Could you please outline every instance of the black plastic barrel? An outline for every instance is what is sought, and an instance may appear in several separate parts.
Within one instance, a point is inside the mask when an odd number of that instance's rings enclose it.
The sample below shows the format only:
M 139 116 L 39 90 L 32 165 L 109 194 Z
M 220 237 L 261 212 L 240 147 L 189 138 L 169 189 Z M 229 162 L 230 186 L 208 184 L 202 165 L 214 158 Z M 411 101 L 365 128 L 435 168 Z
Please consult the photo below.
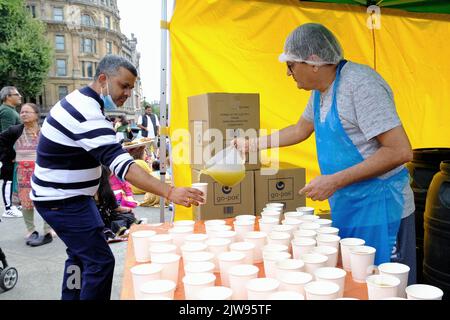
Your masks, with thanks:
M 424 258 L 423 269 L 424 279 L 426 283 L 439 287 L 443 290 L 445 299 L 450 299 L 450 161 L 443 161 L 440 166 L 441 171 L 434 176 L 429 188 L 426 203 L 426 207 L 424 217 Z
M 423 249 L 424 227 L 424 220 L 423 220 L 428 189 L 432 180 L 434 175 L 440 171 L 440 163 L 446 160 L 450 160 L 450 148 L 422 148 L 413 150 L 413 161 L 407 164 L 408 169 L 412 178 L 411 182 L 411 186 L 414 194 L 415 210 L 416 245 L 417 271 L 417 280 L 419 283 L 423 282 Z

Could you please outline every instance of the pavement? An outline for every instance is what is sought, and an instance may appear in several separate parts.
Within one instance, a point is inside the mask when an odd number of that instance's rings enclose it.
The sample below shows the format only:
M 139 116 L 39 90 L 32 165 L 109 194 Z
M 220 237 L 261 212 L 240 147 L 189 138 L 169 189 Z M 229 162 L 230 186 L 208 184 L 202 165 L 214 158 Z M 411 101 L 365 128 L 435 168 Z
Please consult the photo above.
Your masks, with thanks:
M 63 242 L 57 236 L 51 243 L 38 247 L 30 247 L 25 244 L 25 238 L 26 231 L 25 224 L 22 218 L 1 218 L 0 227 L 0 246 L 5 254 L 9 266 L 16 268 L 18 272 L 18 281 L 16 285 L 12 290 L 4 292 L 0 288 L 0 300 L 60 300 L 61 294 L 61 286 L 66 256 L 66 248 Z M 121 291 L 127 245 L 127 242 L 119 242 L 110 244 L 116 262 L 115 267 L 111 298 L 113 300 L 119 300 Z M 160 223 L 160 208 L 138 207 L 134 211 L 138 218 L 147 218 L 149 223 Z M 38 232 L 42 233 L 43 225 L 43 220 L 37 212 L 35 215 L 35 224 Z M 166 207 L 165 212 L 165 221 L 170 221 L 171 214 Z M 143 196 L 136 196 L 135 199 L 139 201 L 143 201 Z M 0 214 L 4 213 L 4 207 L 0 207 Z

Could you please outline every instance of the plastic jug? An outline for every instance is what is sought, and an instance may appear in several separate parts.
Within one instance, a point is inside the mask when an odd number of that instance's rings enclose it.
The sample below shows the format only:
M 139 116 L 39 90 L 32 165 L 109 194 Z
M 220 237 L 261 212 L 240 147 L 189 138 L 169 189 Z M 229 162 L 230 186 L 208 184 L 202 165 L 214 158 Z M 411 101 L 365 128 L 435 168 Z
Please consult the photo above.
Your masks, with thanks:
M 205 168 L 201 172 L 210 176 L 216 181 L 222 185 L 231 187 L 239 183 L 244 179 L 245 175 L 245 161 L 242 157 L 239 151 L 234 147 L 229 147 L 219 152 L 213 157 L 206 162 Z

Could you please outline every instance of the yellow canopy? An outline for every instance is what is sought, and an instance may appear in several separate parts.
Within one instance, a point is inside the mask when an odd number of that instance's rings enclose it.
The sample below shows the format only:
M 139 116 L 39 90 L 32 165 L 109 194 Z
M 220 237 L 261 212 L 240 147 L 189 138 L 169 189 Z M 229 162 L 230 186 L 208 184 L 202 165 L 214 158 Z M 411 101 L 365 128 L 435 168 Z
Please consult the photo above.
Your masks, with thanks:
M 374 66 L 374 46 L 376 51 L 376 69 L 392 87 L 398 112 L 412 144 L 413 148 L 430 147 L 450 147 L 450 47 L 447 42 L 450 34 L 450 19 L 448 15 L 414 13 L 391 9 L 383 9 L 381 13 L 381 28 L 373 31 L 367 27 L 368 15 L 364 7 L 338 4 L 325 4 L 287 0 L 274 1 L 226 0 L 178 0 L 170 26 L 171 55 L 171 126 L 173 149 L 174 181 L 176 185 L 190 185 L 191 181 L 188 153 L 179 151 L 189 143 L 177 129 L 188 129 L 187 100 L 188 96 L 212 92 L 228 92 L 259 93 L 261 98 L 261 129 L 281 129 L 297 122 L 306 105 L 310 92 L 298 90 L 293 80 L 286 75 L 286 65 L 278 62 L 278 55 L 282 52 L 286 36 L 301 23 L 314 22 L 323 24 L 335 34 L 341 43 L 347 60 Z M 280 160 L 306 168 L 307 182 L 319 175 L 314 136 L 307 141 L 295 146 L 280 149 Z M 177 207 L 177 219 L 192 218 L 192 209 Z M 328 202 L 307 203 L 319 209 L 328 209 Z

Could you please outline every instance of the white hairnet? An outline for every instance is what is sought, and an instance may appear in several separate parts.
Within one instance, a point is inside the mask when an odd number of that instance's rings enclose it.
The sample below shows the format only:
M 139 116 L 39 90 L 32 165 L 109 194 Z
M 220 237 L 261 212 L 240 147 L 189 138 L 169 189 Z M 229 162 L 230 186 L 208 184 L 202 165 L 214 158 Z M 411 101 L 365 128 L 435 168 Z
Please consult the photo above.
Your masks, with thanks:
M 280 62 L 294 61 L 299 62 L 304 62 L 313 65 L 338 64 L 343 58 L 343 51 L 338 41 L 332 33 L 327 28 L 320 24 L 311 23 L 307 23 L 296 28 L 288 37 L 285 43 L 284 52 L 279 57 Z

